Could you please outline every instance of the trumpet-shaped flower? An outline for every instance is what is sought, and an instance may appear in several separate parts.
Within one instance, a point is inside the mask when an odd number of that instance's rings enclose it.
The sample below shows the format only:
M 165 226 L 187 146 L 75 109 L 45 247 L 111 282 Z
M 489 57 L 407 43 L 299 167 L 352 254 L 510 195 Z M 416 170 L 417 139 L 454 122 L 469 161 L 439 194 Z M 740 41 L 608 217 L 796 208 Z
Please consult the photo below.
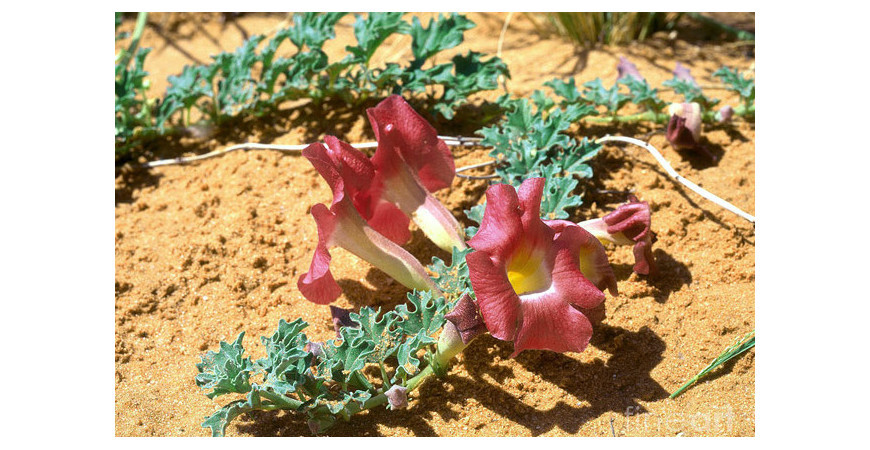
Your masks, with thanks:
M 648 202 L 640 202 L 633 195 L 628 203 L 621 205 L 614 211 L 600 218 L 589 220 L 576 224 L 589 232 L 603 243 L 612 243 L 618 245 L 634 245 L 633 251 L 635 259 L 634 271 L 639 274 L 646 275 L 654 275 L 657 271 L 651 249 L 654 237 L 651 227 L 651 214 Z M 551 228 L 558 232 L 569 226 L 576 225 L 572 222 L 564 220 L 551 220 L 546 222 Z
M 329 304 L 341 294 L 341 289 L 335 281 L 329 269 L 331 258 L 329 248 L 336 246 L 342 247 L 379 268 L 392 277 L 409 288 L 439 291 L 417 259 L 383 234 L 378 232 L 361 216 L 355 203 L 371 205 L 376 203 L 371 184 L 374 179 L 374 168 L 364 156 L 349 145 L 328 136 L 329 148 L 320 143 L 311 144 L 302 153 L 329 184 L 333 193 L 333 201 L 329 208 L 322 204 L 317 204 L 310 208 L 318 229 L 318 244 L 309 271 L 301 276 L 297 284 L 299 289 L 307 299 L 320 304 Z M 375 207 L 375 215 L 379 208 Z
M 379 145 L 371 160 L 384 187 L 382 191 L 384 198 L 394 203 L 417 224 L 428 238 L 441 248 L 450 251 L 454 247 L 465 249 L 462 228 L 450 212 L 432 196 L 431 192 L 450 186 L 455 175 L 455 166 L 451 152 L 444 142 L 438 138 L 436 130 L 400 96 L 394 94 L 366 112 Z
M 514 356 L 526 349 L 545 349 L 559 352 L 584 350 L 591 338 L 592 324 L 583 311 L 593 311 L 606 299 L 602 289 L 609 288 L 613 295 L 616 291 L 616 282 L 602 244 L 588 232 L 576 225 L 566 225 L 557 233 L 540 219 L 540 205 L 545 181 L 542 177 L 523 181 L 518 191 L 511 186 L 503 184 L 491 186 L 486 193 L 487 203 L 480 229 L 468 245 L 475 250 L 466 257 L 472 286 L 486 327 L 495 338 L 514 341 Z
M 383 184 L 377 174 L 374 166 L 365 154 L 333 136 L 325 136 L 325 140 L 327 155 L 336 162 L 335 166 L 344 182 L 349 197 L 354 206 L 369 226 L 399 245 L 406 243 L 411 237 L 409 229 L 410 219 L 392 203 L 383 198 Z

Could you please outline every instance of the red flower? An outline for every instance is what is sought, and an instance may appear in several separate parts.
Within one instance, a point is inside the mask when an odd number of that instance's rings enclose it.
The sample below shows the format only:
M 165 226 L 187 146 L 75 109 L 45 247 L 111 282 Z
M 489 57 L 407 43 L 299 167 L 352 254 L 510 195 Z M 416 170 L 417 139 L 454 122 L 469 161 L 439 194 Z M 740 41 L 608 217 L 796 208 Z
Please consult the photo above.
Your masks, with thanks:
M 449 252 L 454 247 L 464 249 L 465 245 L 462 228 L 454 217 L 431 193 L 450 186 L 455 175 L 455 166 L 452 154 L 446 144 L 439 138 L 435 129 L 400 96 L 394 94 L 366 112 L 378 142 L 378 147 L 371 160 L 377 171 L 378 178 L 384 186 L 383 197 L 394 203 L 418 225 L 421 229 L 435 244 Z
M 374 265 L 406 286 L 422 290 L 438 290 L 420 262 L 393 241 L 373 228 L 370 224 L 378 224 L 379 228 L 395 240 L 402 241 L 401 227 L 391 225 L 399 222 L 404 215 L 386 202 L 381 202 L 373 186 L 375 169 L 362 153 L 333 137 L 327 136 L 328 147 L 319 143 L 311 144 L 302 153 L 329 184 L 333 192 L 333 200 L 330 208 L 322 204 L 313 205 L 311 212 L 317 224 L 319 240 L 309 271 L 301 276 L 297 284 L 299 289 L 306 298 L 316 303 L 327 304 L 335 300 L 342 292 L 329 270 L 330 258 L 329 247 L 340 246 Z M 369 215 L 371 221 L 367 222 L 360 214 L 360 210 Z M 403 227 L 407 233 L 407 220 Z
M 653 275 L 657 272 L 651 248 L 655 236 L 651 229 L 651 214 L 648 202 L 641 202 L 632 195 L 629 202 L 620 206 L 614 211 L 600 218 L 585 221 L 576 224 L 589 232 L 603 243 L 607 242 L 619 245 L 634 245 L 635 264 L 633 269 L 636 273 L 644 275 Z M 551 220 L 545 222 L 558 233 L 567 226 L 576 225 L 566 220 Z
M 576 225 L 564 226 L 558 234 L 540 219 L 540 205 L 545 181 L 542 177 L 525 180 L 517 192 L 512 186 L 503 184 L 491 186 L 486 192 L 487 202 L 480 230 L 468 244 L 475 250 L 466 257 L 472 286 L 487 329 L 498 339 L 514 341 L 514 356 L 526 349 L 545 349 L 559 352 L 584 350 L 591 337 L 593 325 L 584 313 L 599 307 L 606 297 L 601 290 L 608 287 L 613 295 L 616 291 L 616 282 L 602 245 L 594 236 Z

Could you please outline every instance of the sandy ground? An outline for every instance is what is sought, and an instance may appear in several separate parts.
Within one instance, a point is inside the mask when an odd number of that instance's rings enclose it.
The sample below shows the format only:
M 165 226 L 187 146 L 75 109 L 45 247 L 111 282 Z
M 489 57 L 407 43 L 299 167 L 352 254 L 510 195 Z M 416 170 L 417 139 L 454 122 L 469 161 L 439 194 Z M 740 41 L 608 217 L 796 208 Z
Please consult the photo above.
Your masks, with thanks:
M 653 249 L 662 274 L 650 279 L 633 274 L 631 248 L 608 248 L 621 295 L 607 299 L 607 317 L 583 354 L 528 351 L 511 360 L 512 345 L 484 335 L 455 360 L 446 378 L 427 381 L 415 394 L 407 411 L 377 409 L 330 429 L 331 436 L 751 436 L 755 434 L 755 350 L 725 366 L 674 401 L 666 398 L 735 339 L 755 327 L 755 237 L 752 225 L 670 181 L 649 155 L 639 148 L 606 147 L 594 162 L 595 180 L 581 184 L 586 198 L 573 220 L 598 217 L 626 200 L 625 195 L 602 192 L 632 190 L 653 208 L 652 228 L 659 238 Z M 317 237 L 310 206 L 331 199 L 328 188 L 304 158 L 268 151 L 235 153 L 189 166 L 172 166 L 145 171 L 126 166 L 116 170 L 115 299 L 115 429 L 118 436 L 207 436 L 200 422 L 228 400 L 208 400 L 193 383 L 199 355 L 246 330 L 247 349 L 254 358 L 264 355 L 257 336 L 271 334 L 280 319 L 302 318 L 311 324 L 306 333 L 317 341 L 333 336 L 329 309 L 307 302 L 295 287 L 297 277 L 307 270 Z M 507 86 L 514 95 L 527 95 L 553 77 L 576 76 L 579 83 L 599 77 L 608 85 L 615 80 L 618 56 L 628 56 L 654 87 L 670 77 L 676 61 L 688 65 L 701 84 L 715 84 L 710 74 L 724 64 L 747 70 L 755 61 L 732 48 L 690 36 L 659 36 L 644 43 L 582 51 L 556 37 L 542 37 L 522 15 L 514 15 L 501 54 L 514 75 Z M 648 138 L 681 174 L 752 214 L 755 209 L 755 123 L 739 122 L 704 130 L 708 147 L 722 159 L 714 166 L 701 157 L 678 153 L 668 145 L 660 128 L 581 126 L 576 136 L 598 137 L 608 133 Z M 274 31 L 285 17 L 278 15 L 246 15 L 226 23 L 216 15 L 153 15 L 141 43 L 154 49 L 146 65 L 157 93 L 166 89 L 166 77 L 221 50 L 233 51 L 247 35 Z M 284 144 L 310 143 L 329 133 L 351 142 L 373 140 L 363 111 L 302 109 L 291 109 L 265 123 L 243 123 L 206 141 L 165 142 L 150 150 L 148 158 L 200 153 L 244 141 Z M 403 300 L 404 288 L 379 271 L 336 248 L 332 268 L 345 292 L 338 306 L 393 305 Z M 226 430 L 230 436 L 310 436 L 303 416 L 279 412 L 243 415 Z M 478 25 L 458 49 L 495 54 L 505 13 L 469 14 Z M 462 210 L 481 201 L 486 182 L 456 179 L 452 188 L 437 195 L 463 221 Z M 447 256 L 416 231 L 407 249 L 423 260 Z M 379 61 L 397 61 L 409 56 L 410 37 L 404 36 L 386 44 Z M 352 35 L 350 16 L 339 25 L 338 40 L 328 48 L 338 56 Z M 486 149 L 456 150 L 457 166 L 486 160 Z M 468 135 L 475 130 L 466 124 L 438 123 L 439 133 Z M 713 95 L 735 104 L 726 91 L 709 91 Z

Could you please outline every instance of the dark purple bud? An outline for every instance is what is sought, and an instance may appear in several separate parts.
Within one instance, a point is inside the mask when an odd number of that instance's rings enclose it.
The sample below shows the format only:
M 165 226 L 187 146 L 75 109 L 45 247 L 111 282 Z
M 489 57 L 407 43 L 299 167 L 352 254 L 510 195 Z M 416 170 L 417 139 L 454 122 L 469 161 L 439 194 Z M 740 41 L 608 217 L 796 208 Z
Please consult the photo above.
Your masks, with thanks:
M 348 327 L 355 328 L 360 326 L 350 318 L 350 314 L 351 310 L 337 307 L 330 305 L 330 309 L 332 317 L 334 327 L 336 334 L 340 336 L 340 331 L 342 327 Z
M 388 400 L 390 408 L 391 410 L 407 408 L 408 406 L 407 388 L 399 385 L 394 385 L 384 393 Z
M 676 78 L 680 80 L 684 80 L 692 83 L 693 85 L 698 86 L 696 80 L 692 76 L 689 69 L 677 62 L 673 73 Z
M 617 80 L 621 79 L 627 76 L 633 77 L 642 82 L 644 79 L 640 74 L 635 64 L 634 64 L 624 57 L 620 56 L 620 62 L 617 64 L 618 76 Z
M 463 344 L 467 344 L 478 335 L 488 331 L 477 306 L 473 300 L 466 293 L 457 303 L 453 310 L 449 313 L 445 315 L 445 319 L 451 322 L 456 328 L 459 333 Z
M 727 105 L 720 109 L 717 113 L 716 118 L 719 123 L 724 123 L 730 121 L 733 115 L 734 111 L 732 107 Z

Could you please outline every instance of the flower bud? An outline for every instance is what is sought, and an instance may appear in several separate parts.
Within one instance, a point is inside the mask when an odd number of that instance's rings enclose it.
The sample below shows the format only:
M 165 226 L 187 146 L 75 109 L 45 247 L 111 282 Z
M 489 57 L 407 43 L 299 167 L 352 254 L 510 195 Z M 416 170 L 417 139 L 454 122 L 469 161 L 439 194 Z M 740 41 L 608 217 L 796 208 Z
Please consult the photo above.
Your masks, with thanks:
M 622 79 L 626 77 L 633 77 L 639 81 L 643 81 L 644 79 L 640 74 L 635 64 L 634 64 L 624 57 L 620 57 L 620 61 L 617 66 L 618 75 L 617 80 Z
M 358 328 L 360 326 L 350 318 L 350 314 L 351 310 L 337 307 L 330 305 L 330 310 L 332 317 L 333 325 L 337 335 L 340 337 L 340 332 L 341 328 L 346 327 Z
M 695 86 L 698 86 L 697 82 L 690 73 L 690 70 L 678 62 L 677 62 L 673 73 L 676 78 L 680 80 L 686 81 L 690 83 Z
M 403 386 L 398 385 L 394 385 L 384 393 L 388 400 L 389 405 L 391 410 L 407 408 L 408 406 L 407 388 Z
M 695 149 L 699 147 L 701 131 L 701 113 L 699 103 L 674 103 L 669 106 L 668 112 L 671 116 L 668 125 L 666 135 L 668 141 L 677 149 Z
M 309 341 L 305 346 L 305 350 L 312 354 L 317 359 L 323 358 L 324 354 L 323 347 L 322 343 L 313 341 Z
M 720 123 L 724 123 L 730 121 L 733 115 L 734 111 L 732 107 L 728 105 L 726 105 L 719 110 L 716 114 L 716 120 Z
M 455 327 L 460 336 L 462 343 L 466 345 L 478 335 L 487 331 L 486 327 L 481 316 L 478 307 L 467 293 L 457 303 L 453 310 L 449 313 L 445 315 L 445 319 L 452 323 Z

